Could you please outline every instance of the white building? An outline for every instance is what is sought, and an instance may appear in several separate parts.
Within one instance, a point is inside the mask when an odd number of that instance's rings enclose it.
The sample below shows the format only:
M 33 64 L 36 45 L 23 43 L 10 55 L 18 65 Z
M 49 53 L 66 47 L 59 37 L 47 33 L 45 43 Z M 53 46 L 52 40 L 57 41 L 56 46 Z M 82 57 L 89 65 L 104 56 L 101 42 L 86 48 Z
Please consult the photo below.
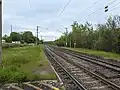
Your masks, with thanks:
M 12 43 L 20 44 L 20 41 L 12 41 Z
M 3 38 L 2 41 L 2 43 L 5 43 L 6 42 Z

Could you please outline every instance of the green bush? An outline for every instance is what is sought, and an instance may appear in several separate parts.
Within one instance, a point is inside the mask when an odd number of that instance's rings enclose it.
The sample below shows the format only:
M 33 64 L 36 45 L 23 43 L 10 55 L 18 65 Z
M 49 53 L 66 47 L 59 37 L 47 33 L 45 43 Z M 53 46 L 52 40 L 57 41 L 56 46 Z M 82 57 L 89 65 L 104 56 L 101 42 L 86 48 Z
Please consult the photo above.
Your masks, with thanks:
M 21 72 L 14 72 L 10 80 L 8 81 L 11 82 L 22 82 L 27 80 L 27 75 L 25 73 Z
M 11 66 L 4 68 L 0 68 L 0 83 L 4 83 L 13 82 L 22 82 L 27 80 L 27 75 L 25 73 L 21 72 L 18 71 L 17 67 L 13 66 Z

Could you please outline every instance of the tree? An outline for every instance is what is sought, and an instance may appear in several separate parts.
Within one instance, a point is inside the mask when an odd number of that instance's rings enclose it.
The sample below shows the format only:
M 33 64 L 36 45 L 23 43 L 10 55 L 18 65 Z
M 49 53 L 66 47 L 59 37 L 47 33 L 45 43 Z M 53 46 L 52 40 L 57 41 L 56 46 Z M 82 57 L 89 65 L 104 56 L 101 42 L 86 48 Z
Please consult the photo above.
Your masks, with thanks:
M 10 36 L 13 42 L 14 41 L 20 41 L 21 39 L 20 34 L 16 32 L 12 32 L 10 35 Z
M 69 48 L 72 44 L 72 47 L 74 47 L 74 43 L 76 43 L 76 47 L 81 48 L 95 49 L 100 50 L 108 51 L 119 52 L 120 54 L 120 16 L 113 16 L 115 17 L 110 17 L 108 18 L 106 23 L 103 24 L 99 24 L 95 27 L 97 27 L 96 30 L 93 30 L 93 25 L 87 22 L 84 24 L 78 24 L 75 20 L 73 23 L 71 26 L 72 26 L 72 32 L 71 32 L 67 34 L 68 42 L 67 41 Z M 57 45 L 62 46 L 64 46 L 65 40 L 65 35 L 62 35 L 60 38 L 55 41 Z M 71 44 L 69 43 L 71 42 Z
M 6 42 L 11 43 L 12 42 L 11 37 L 7 37 Z
M 55 40 L 55 43 L 59 46 L 65 46 L 65 35 L 64 35 L 59 38 L 60 39 Z
M 23 33 L 23 38 L 24 42 L 29 43 L 35 43 L 35 38 L 32 33 L 33 32 L 27 31 Z
M 39 44 L 43 44 L 44 40 L 40 40 L 39 43 Z
M 1 38 L 5 40 L 9 37 L 6 35 L 6 34 Z
M 3 39 L 7 42 L 10 43 L 12 42 L 11 38 L 5 34 L 2 38 Z

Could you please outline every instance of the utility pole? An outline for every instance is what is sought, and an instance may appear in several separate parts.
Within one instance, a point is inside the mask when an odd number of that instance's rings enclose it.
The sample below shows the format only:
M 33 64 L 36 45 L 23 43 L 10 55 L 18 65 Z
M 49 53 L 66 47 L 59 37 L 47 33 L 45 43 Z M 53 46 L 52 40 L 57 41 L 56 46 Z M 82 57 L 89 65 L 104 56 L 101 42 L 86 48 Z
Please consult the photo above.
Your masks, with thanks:
M 12 32 L 12 24 L 11 26 L 11 34 Z
M 43 44 L 42 35 L 41 37 L 41 44 Z
M 76 35 L 75 37 L 74 44 L 74 48 L 76 48 Z
M 2 62 L 2 0 L 0 0 L 0 30 L 1 28 L 0 33 L 0 66 Z
M 66 30 L 66 35 L 65 33 L 66 40 L 66 44 L 65 42 L 67 48 L 67 36 L 68 32 L 67 28 L 65 28 Z
M 41 39 L 42 41 L 42 37 L 41 35 Z
M 12 24 L 11 26 L 11 43 L 12 41 Z
M 37 36 L 36 41 L 36 45 L 38 45 L 38 30 L 39 26 L 37 26 Z
M 70 35 L 69 39 L 70 37 L 70 49 L 71 47 L 71 40 L 72 38 L 70 33 L 69 37 Z
M 76 37 L 76 31 L 74 34 L 75 39 L 74 40 L 74 48 L 76 48 L 76 40 L 77 42 Z

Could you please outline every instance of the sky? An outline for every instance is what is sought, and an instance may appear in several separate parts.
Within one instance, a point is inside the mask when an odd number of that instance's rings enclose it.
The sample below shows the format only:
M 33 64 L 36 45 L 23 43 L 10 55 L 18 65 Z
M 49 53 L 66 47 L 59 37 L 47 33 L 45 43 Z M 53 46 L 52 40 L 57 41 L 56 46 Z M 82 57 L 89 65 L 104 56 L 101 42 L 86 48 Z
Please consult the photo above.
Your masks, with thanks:
M 104 23 L 109 15 L 120 15 L 120 0 L 71 0 L 71 1 L 65 9 L 61 15 L 60 13 L 66 5 L 67 4 L 69 0 L 4 0 L 3 3 L 3 31 L 2 35 L 6 35 L 5 34 L 9 35 L 11 31 L 11 24 L 12 26 L 12 31 L 15 32 L 31 31 L 35 36 L 36 34 L 36 27 L 39 26 L 39 37 L 41 40 L 41 36 L 45 41 L 52 41 L 58 38 L 62 35 L 62 32 L 65 32 L 65 28 L 68 28 L 68 32 L 72 30 L 70 25 L 72 25 L 73 21 L 77 21 L 80 23 L 84 23 L 87 21 L 93 24 Z M 108 12 L 104 12 L 104 8 L 107 4 L 109 9 Z M 91 13 L 96 12 L 93 14 Z

